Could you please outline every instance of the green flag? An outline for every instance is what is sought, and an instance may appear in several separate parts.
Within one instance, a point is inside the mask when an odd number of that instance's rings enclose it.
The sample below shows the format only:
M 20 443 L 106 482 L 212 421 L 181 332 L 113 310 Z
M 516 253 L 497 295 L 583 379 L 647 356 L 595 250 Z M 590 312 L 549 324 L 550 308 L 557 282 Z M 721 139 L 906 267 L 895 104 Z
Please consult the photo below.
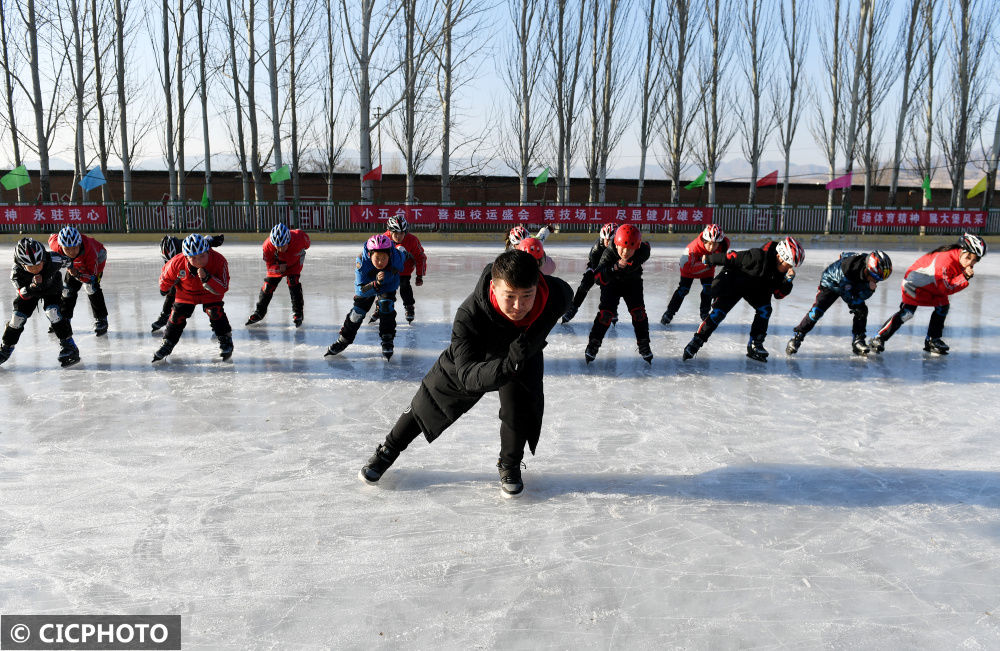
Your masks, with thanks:
M 288 165 L 284 165 L 270 174 L 270 184 L 276 184 L 291 179 L 290 172 Z
M 205 186 L 203 191 L 203 195 L 201 201 L 201 206 L 206 209 L 210 208 L 209 207 L 210 202 L 207 185 Z
M 544 171 L 534 179 L 533 183 L 534 187 L 544 183 L 548 180 L 549 168 L 547 166 Z
M 7 174 L 0 178 L 0 182 L 6 190 L 13 190 L 29 183 L 30 181 L 28 173 L 24 165 L 20 165 Z
M 699 188 L 704 186 L 707 176 L 707 170 L 704 170 L 699 177 L 685 186 L 687 190 Z
M 931 198 L 930 177 L 928 176 L 924 178 L 922 183 L 923 193 L 924 199 L 929 202 Z

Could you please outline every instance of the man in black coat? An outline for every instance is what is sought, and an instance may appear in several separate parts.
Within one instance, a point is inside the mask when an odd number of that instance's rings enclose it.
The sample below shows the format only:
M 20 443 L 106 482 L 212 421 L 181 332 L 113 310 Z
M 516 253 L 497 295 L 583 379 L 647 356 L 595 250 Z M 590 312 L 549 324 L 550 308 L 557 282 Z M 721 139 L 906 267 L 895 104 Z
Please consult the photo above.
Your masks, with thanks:
M 709 254 L 702 259 L 706 264 L 716 266 L 721 265 L 725 268 L 715 279 L 712 286 L 712 310 L 683 351 L 683 359 L 687 360 L 693 357 L 730 311 L 741 299 L 747 301 L 756 311 L 750 330 L 750 338 L 747 348 L 747 356 L 757 361 L 766 362 L 768 353 L 763 346 L 772 309 L 771 296 L 781 300 L 791 292 L 796 267 L 804 261 L 804 248 L 791 236 L 778 241 L 770 241 L 760 248 Z
M 534 256 L 519 250 L 508 250 L 485 267 L 472 294 L 459 307 L 454 320 L 451 343 L 424 378 L 411 403 L 359 474 L 367 483 L 375 483 L 414 439 L 422 432 L 429 443 L 475 405 L 486 392 L 498 391 L 500 400 L 500 457 L 497 464 L 504 496 L 518 495 L 523 489 L 520 468 L 526 443 L 534 455 L 539 438 L 544 407 L 542 350 L 551 329 L 564 314 L 571 301 L 572 291 L 562 279 L 541 274 Z

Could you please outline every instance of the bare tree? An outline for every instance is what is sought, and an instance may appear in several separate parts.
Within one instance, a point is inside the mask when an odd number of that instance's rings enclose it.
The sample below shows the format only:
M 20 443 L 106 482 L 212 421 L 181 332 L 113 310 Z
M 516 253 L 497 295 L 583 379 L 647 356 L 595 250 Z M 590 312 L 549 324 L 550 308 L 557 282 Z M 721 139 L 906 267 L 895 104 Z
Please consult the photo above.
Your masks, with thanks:
M 716 172 L 736 132 L 728 116 L 731 106 L 730 78 L 727 70 L 730 57 L 730 36 L 733 30 L 734 17 L 732 3 L 727 0 L 705 0 L 706 42 L 704 43 L 700 58 L 700 84 L 702 88 L 697 140 L 701 145 L 695 148 L 698 163 L 708 174 L 708 204 L 716 204 Z
M 600 134 L 598 140 L 597 165 L 597 186 L 596 201 L 605 202 L 607 169 L 611 153 L 617 146 L 625 130 L 626 124 L 619 110 L 625 86 L 621 72 L 623 68 L 631 68 L 629 62 L 616 61 L 616 55 L 621 56 L 622 43 L 619 38 L 621 26 L 628 18 L 630 2 L 618 0 L 607 0 L 607 17 L 605 23 L 602 52 L 603 56 L 603 69 L 601 87 Z
M 187 7 L 184 0 L 177 0 L 174 23 L 175 33 L 175 81 L 177 100 L 176 145 L 177 149 L 177 169 L 176 173 L 177 201 L 185 201 L 186 163 L 185 159 L 187 99 L 185 93 L 185 81 L 187 66 L 186 56 L 187 46 L 186 23 Z
M 236 18 L 233 8 L 233 0 L 226 0 L 226 11 L 224 23 L 228 47 L 226 58 L 229 70 L 228 75 L 232 82 L 231 97 L 234 103 L 233 120 L 226 120 L 227 125 L 235 121 L 235 133 L 231 134 L 231 138 L 237 150 L 237 160 L 240 172 L 243 192 L 242 196 L 245 202 L 251 201 L 250 178 L 248 170 L 246 147 L 243 121 L 244 117 L 240 79 L 239 63 L 236 44 L 237 35 Z
M 9 36 L 8 23 L 8 16 L 4 10 L 3 2 L 0 2 L 0 51 L 2 70 L 4 79 L 5 105 L 7 113 L 6 120 L 11 134 L 12 144 L 13 166 L 21 165 L 20 141 L 14 104 L 13 86 L 14 72 L 16 65 L 12 60 L 8 43 Z M 24 201 L 22 186 L 16 189 L 18 203 Z
M 177 186 L 176 163 L 174 148 L 173 78 L 173 71 L 170 61 L 171 46 L 169 24 L 170 11 L 168 0 L 161 0 L 161 14 L 162 40 L 160 45 L 162 53 L 162 61 L 159 70 L 163 95 L 166 125 L 165 125 L 164 140 L 169 183 L 169 195 L 171 200 L 177 200 Z
M 906 125 L 911 114 L 916 91 L 924 82 L 920 77 L 913 74 L 919 56 L 920 48 L 919 38 L 922 32 L 921 9 L 926 0 L 909 0 L 909 6 L 899 39 L 902 45 L 903 57 L 900 62 L 903 72 L 897 117 L 889 193 L 887 199 L 887 205 L 896 207 L 900 168 L 902 160 Z
M 557 199 L 560 203 L 569 201 L 570 180 L 575 153 L 576 135 L 573 128 L 577 117 L 578 90 L 580 85 L 580 63 L 585 41 L 584 37 L 587 13 L 584 1 L 576 3 L 578 7 L 576 18 L 570 15 L 573 7 L 568 0 L 555 0 L 546 5 L 545 43 L 552 65 L 548 70 L 548 90 L 556 124 L 556 176 L 558 184 Z
M 859 11 L 857 23 L 857 37 L 853 41 L 854 65 L 853 64 L 851 93 L 847 105 L 849 117 L 848 129 L 845 133 L 845 174 L 852 174 L 856 151 L 856 145 L 861 99 L 859 89 L 863 68 L 864 54 L 866 50 L 866 40 L 868 19 L 874 0 L 859 0 Z M 845 217 L 849 214 L 851 203 L 851 187 L 847 186 L 843 192 L 842 209 Z
M 984 151 L 984 158 L 986 161 L 986 170 L 987 186 L 983 197 L 982 208 L 985 212 L 991 209 L 997 175 L 998 165 L 1000 162 L 1000 102 L 996 102 L 996 109 L 997 115 L 994 130 L 993 142 L 990 151 Z
M 126 204 L 132 201 L 131 167 L 127 113 L 128 102 L 126 93 L 125 52 L 125 38 L 128 4 L 127 0 L 114 0 L 115 56 L 116 91 L 118 112 L 120 147 L 120 156 L 122 163 L 122 169 L 124 197 Z
M 843 55 L 842 44 L 847 43 L 847 33 L 841 21 L 841 0 L 833 0 L 829 5 L 830 15 L 818 11 L 816 32 L 820 38 L 822 60 L 824 72 L 823 96 L 817 96 L 817 112 L 811 128 L 814 139 L 822 150 L 827 162 L 830 179 L 834 178 L 837 171 L 838 136 L 840 128 L 842 102 Z M 831 230 L 834 189 L 828 190 L 826 231 Z M 827 28 L 832 21 L 832 29 Z
M 327 178 L 327 201 L 333 201 L 333 175 L 338 166 L 346 144 L 348 134 L 354 125 L 353 121 L 343 124 L 338 124 L 341 118 L 345 94 L 340 90 L 336 81 L 338 77 L 336 58 L 335 35 L 339 35 L 340 29 L 334 22 L 335 13 L 332 5 L 335 0 L 324 0 L 327 53 L 327 64 L 324 99 L 324 113 L 326 117 L 325 142 L 325 170 Z
M 36 132 L 36 140 L 25 143 L 38 154 L 39 161 L 40 195 L 43 201 L 49 200 L 51 193 L 49 161 L 49 153 L 56 126 L 67 108 L 60 104 L 60 91 L 63 80 L 63 74 L 68 58 L 68 52 L 59 47 L 51 48 L 48 52 L 56 57 L 50 61 L 52 67 L 48 93 L 43 95 L 41 85 L 41 74 L 42 64 L 39 58 L 40 23 L 49 25 L 50 19 L 42 16 L 42 22 L 33 0 L 26 0 L 24 5 L 18 5 L 25 26 L 28 45 L 31 82 L 31 90 L 24 88 L 34 113 Z
M 791 150 L 801 116 L 803 104 L 801 97 L 801 92 L 808 92 L 808 88 L 800 88 L 800 80 L 808 49 L 809 37 L 809 26 L 811 22 L 811 4 L 801 4 L 796 0 L 790 0 L 790 4 L 782 3 L 780 10 L 782 41 L 786 63 L 784 71 L 784 84 L 775 84 L 774 106 L 785 111 L 778 124 L 778 137 L 784 160 L 781 205 L 785 206 L 788 199 Z
M 654 130 L 655 117 L 658 113 L 663 93 L 661 82 L 663 72 L 662 59 L 662 50 L 656 46 L 657 34 L 661 28 L 660 23 L 662 19 L 656 8 L 656 0 L 648 0 L 648 5 L 644 13 L 646 30 L 645 45 L 643 52 L 643 70 L 639 91 L 640 100 L 639 141 L 640 159 L 637 195 L 636 202 L 642 202 L 645 179 L 647 156 Z
M 197 40 L 199 71 L 199 92 L 202 116 L 202 133 L 204 153 L 204 191 L 209 200 L 213 198 L 212 187 L 212 153 L 208 115 L 208 78 L 206 61 L 209 57 L 207 37 L 208 29 L 205 23 L 203 0 L 194 0 L 197 23 Z
M 267 0 L 268 20 L 268 67 L 269 91 L 271 112 L 272 140 L 272 147 L 275 169 L 283 167 L 282 144 L 280 129 L 281 120 L 279 111 L 277 47 L 278 48 L 277 31 L 281 17 L 277 15 L 275 0 Z M 277 201 L 285 201 L 285 193 L 284 182 L 277 183 Z M 287 6 L 283 2 L 281 6 Z
M 683 164 L 683 158 L 687 151 L 689 130 L 697 113 L 692 106 L 696 99 L 691 91 L 685 85 L 691 51 L 697 41 L 700 24 L 695 8 L 695 0 L 670 0 L 667 12 L 672 18 L 661 41 L 665 70 L 664 78 L 665 86 L 664 98 L 666 107 L 663 117 L 665 154 L 665 161 L 660 161 L 671 181 L 671 203 L 679 202 L 679 185 Z
M 75 110 L 73 127 L 74 139 L 73 151 L 74 157 L 74 179 L 70 191 L 70 202 L 78 200 L 78 183 L 85 173 L 87 164 L 84 140 L 85 123 L 89 109 L 85 104 L 85 95 L 90 96 L 86 89 L 89 84 L 90 71 L 84 68 L 84 32 L 87 19 L 87 5 L 82 5 L 76 0 L 69 0 L 65 10 L 57 3 L 56 19 L 59 26 L 62 47 L 71 54 L 72 60 L 69 70 Z
M 866 35 L 861 77 L 862 81 L 859 119 L 860 140 L 856 158 L 864 172 L 864 205 L 871 205 L 872 186 L 879 182 L 883 169 L 880 157 L 880 135 L 884 130 L 884 124 L 880 121 L 879 110 L 893 84 L 899 66 L 894 53 L 887 50 L 884 35 L 889 15 L 889 7 L 885 4 L 873 4 L 867 18 L 865 29 Z
M 925 81 L 919 88 L 920 110 L 910 128 L 910 137 L 914 168 L 921 179 L 933 180 L 936 166 L 934 162 L 932 149 L 934 142 L 934 119 L 937 114 L 937 110 L 934 105 L 934 75 L 937 70 L 937 58 L 941 45 L 941 40 L 935 38 L 934 26 L 938 24 L 938 0 L 923 0 L 920 5 L 920 20 L 922 27 L 920 69 L 918 76 Z M 922 204 L 925 208 L 931 203 L 924 193 Z
M 765 107 L 766 84 L 771 75 L 773 51 L 770 45 L 773 41 L 774 24 L 767 19 L 773 8 L 770 0 L 747 0 L 739 17 L 740 27 L 745 40 L 743 53 L 741 57 L 743 73 L 746 79 L 748 94 L 745 101 L 735 102 L 735 112 L 739 120 L 739 128 L 742 135 L 741 145 L 744 154 L 751 167 L 748 197 L 748 204 L 756 203 L 756 185 L 761 157 L 768 138 L 777 123 L 774 107 Z
M 256 0 L 248 0 L 248 10 L 244 15 L 247 31 L 246 47 L 247 51 L 247 79 L 244 89 L 247 101 L 246 112 L 248 120 L 250 144 L 250 167 L 252 175 L 255 201 L 263 201 L 264 181 L 261 160 L 256 98 L 256 67 L 257 57 L 255 32 L 256 28 Z

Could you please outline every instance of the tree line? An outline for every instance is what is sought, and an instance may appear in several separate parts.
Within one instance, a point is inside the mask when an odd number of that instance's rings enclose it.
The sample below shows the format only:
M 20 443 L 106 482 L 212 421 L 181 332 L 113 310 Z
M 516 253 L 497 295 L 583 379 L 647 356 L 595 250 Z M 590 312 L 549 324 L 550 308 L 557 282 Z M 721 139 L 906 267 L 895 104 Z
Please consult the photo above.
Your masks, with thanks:
M 415 176 L 439 163 L 441 202 L 449 202 L 451 181 L 501 164 L 519 178 L 521 201 L 543 168 L 555 179 L 556 201 L 568 201 L 571 171 L 583 167 L 589 180 L 588 201 L 603 202 L 607 175 L 627 135 L 636 139 L 639 162 L 636 201 L 641 203 L 648 167 L 657 163 L 670 181 L 672 201 L 678 202 L 682 174 L 704 170 L 708 203 L 715 203 L 716 175 L 725 157 L 739 155 L 750 165 L 748 203 L 754 203 L 765 149 L 777 148 L 783 157 L 781 203 L 787 200 L 794 143 L 806 141 L 823 155 L 830 178 L 859 172 L 866 206 L 874 184 L 889 184 L 888 205 L 896 205 L 900 181 L 948 176 L 951 207 L 965 207 L 966 177 L 987 175 L 983 205 L 990 206 L 1000 151 L 1000 39 L 989 0 L 492 0 L 52 0 L 0 3 L 0 72 L 3 76 L 0 137 L 12 145 L 8 157 L 15 166 L 28 154 L 39 161 L 41 197 L 49 197 L 49 163 L 54 147 L 69 141 L 77 180 L 93 167 L 121 167 L 124 199 L 130 202 L 132 162 L 157 146 L 168 171 L 170 198 L 185 201 L 193 174 L 211 199 L 213 158 L 235 161 L 246 201 L 260 200 L 269 181 L 266 171 L 288 166 L 290 179 L 276 184 L 279 200 L 301 200 L 299 171 L 325 172 L 332 201 L 334 172 L 351 168 L 363 175 L 381 161 L 383 130 L 406 175 L 407 201 L 414 201 Z M 494 70 L 503 89 L 487 100 L 475 84 Z M 373 200 L 373 180 L 359 180 L 359 198 Z M 191 145 L 201 162 L 187 170 Z M 848 187 L 842 197 L 845 207 L 853 200 Z

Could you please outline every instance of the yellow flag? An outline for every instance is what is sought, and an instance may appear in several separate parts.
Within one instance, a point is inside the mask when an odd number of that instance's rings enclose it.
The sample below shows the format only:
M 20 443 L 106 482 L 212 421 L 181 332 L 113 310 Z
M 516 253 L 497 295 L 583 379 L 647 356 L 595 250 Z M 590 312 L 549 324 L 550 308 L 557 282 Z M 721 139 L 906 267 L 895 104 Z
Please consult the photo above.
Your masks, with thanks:
M 987 177 L 984 176 L 969 192 L 966 197 L 970 199 L 986 191 L 987 185 Z

